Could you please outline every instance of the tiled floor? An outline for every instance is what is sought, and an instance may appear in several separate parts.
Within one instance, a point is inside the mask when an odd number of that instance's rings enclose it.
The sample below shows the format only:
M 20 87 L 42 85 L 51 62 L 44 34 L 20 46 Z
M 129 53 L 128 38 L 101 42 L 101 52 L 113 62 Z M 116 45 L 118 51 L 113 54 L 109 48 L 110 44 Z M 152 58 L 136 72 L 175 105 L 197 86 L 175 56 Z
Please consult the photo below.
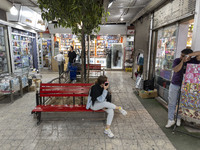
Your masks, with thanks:
M 72 114 L 65 117 L 61 117 L 55 118 L 55 116 L 49 119 L 44 119 L 38 127 L 36 124 L 36 119 L 30 114 L 35 105 L 35 93 L 33 92 L 25 94 L 22 98 L 15 100 L 14 103 L 0 104 L 0 150 L 7 150 L 13 149 L 22 150 L 80 150 L 105 150 L 103 149 L 124 150 L 171 150 L 175 149 L 165 135 L 133 93 L 132 89 L 133 83 L 129 73 L 121 72 L 107 72 L 106 74 L 109 78 L 114 103 L 121 106 L 128 111 L 128 115 L 125 117 L 121 115 L 118 111 L 115 111 L 115 116 L 111 128 L 115 135 L 115 139 L 109 139 L 103 132 L 105 124 L 104 120 L 95 119 L 95 113 L 90 119 L 87 115 L 86 119 L 83 113 L 79 114 L 79 113 Z M 58 75 L 54 73 L 55 74 L 43 74 L 43 82 L 47 82 Z

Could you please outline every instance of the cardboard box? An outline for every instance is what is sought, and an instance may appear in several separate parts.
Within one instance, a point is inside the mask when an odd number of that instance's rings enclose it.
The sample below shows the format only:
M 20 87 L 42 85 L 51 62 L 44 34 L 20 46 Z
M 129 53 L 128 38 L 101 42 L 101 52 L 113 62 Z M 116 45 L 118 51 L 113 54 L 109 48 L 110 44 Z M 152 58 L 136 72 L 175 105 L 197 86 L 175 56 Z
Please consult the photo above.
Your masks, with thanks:
M 36 90 L 36 86 L 33 85 L 29 87 L 28 90 L 29 92 L 34 91 Z
M 145 91 L 143 90 L 139 91 L 139 96 L 142 98 L 154 98 L 158 96 L 157 93 L 157 89 L 155 89 L 151 91 Z
M 58 72 L 58 63 L 53 57 L 51 61 L 52 63 L 52 71 Z
M 34 82 L 33 87 L 35 85 L 36 88 L 39 88 L 40 86 L 40 84 L 41 80 L 39 79 L 33 79 L 33 84 Z

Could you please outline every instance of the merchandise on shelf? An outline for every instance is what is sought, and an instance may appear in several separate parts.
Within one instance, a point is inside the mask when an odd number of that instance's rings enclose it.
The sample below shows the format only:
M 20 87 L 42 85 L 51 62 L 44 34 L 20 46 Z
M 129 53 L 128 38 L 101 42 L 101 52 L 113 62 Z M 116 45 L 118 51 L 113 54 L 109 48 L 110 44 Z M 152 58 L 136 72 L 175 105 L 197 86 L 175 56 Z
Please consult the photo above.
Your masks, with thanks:
M 11 92 L 13 93 L 20 90 L 20 86 L 19 77 L 15 76 L 14 77 L 10 76 L 5 76 L 4 78 L 0 79 L 0 93 L 3 94 L 10 94 Z M 12 87 L 12 92 L 10 88 L 10 87 Z M 11 82 L 11 86 L 10 84 Z
M 157 49 L 156 62 L 156 75 L 157 75 L 168 80 L 172 79 L 171 78 L 172 64 L 173 64 L 175 49 L 176 51 L 176 26 L 172 26 L 167 28 L 166 28 L 163 30 L 159 30 L 158 33 Z
M 32 54 L 34 53 L 33 46 L 33 39 L 35 39 L 35 34 L 33 33 L 20 30 L 12 28 L 12 40 L 13 58 L 15 72 L 21 72 L 19 71 L 24 69 L 22 68 L 27 68 L 33 67 L 33 58 Z
M 28 86 L 28 79 L 27 75 L 24 75 L 21 77 L 22 87 L 23 88 L 27 86 Z
M 6 37 L 5 36 L 4 34 L 5 28 L 2 26 L 0 26 L 0 73 L 4 73 L 8 72 L 8 68 L 7 59 L 6 49 L 5 40 L 8 40 L 4 38 Z

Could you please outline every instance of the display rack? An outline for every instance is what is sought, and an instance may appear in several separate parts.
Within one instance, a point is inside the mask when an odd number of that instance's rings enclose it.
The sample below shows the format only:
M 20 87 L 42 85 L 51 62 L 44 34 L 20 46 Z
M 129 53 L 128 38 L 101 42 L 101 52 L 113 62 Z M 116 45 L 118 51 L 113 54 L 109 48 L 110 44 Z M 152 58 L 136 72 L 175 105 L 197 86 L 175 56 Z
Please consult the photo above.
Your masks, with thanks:
M 169 85 L 171 80 L 172 74 L 172 66 L 176 49 L 176 33 L 177 27 L 174 25 L 160 30 L 158 31 L 157 50 L 155 66 L 155 72 L 156 86 L 160 97 L 161 96 L 167 103 L 168 101 L 168 93 Z
M 6 49 L 5 42 L 4 27 L 2 26 L 0 26 L 0 74 L 3 73 L 9 72 L 8 71 L 8 63 Z
M 127 71 L 128 69 L 125 68 L 130 68 L 130 70 L 131 70 L 133 63 L 133 57 L 132 59 L 133 50 L 134 44 L 133 46 L 134 42 L 134 37 L 133 36 L 129 36 L 128 38 L 127 36 L 127 46 L 125 47 L 124 54 L 125 52 L 124 57 L 124 67 Z
M 0 79 L 0 94 L 3 95 L 10 95 L 10 99 L 12 103 L 14 99 L 14 93 L 15 93 L 19 92 L 21 97 L 22 95 L 23 97 L 23 87 L 24 89 L 27 85 L 28 87 L 28 74 L 20 75 L 12 75 L 12 76 L 8 74 L 1 74 Z
M 33 33 L 20 30 L 12 28 L 12 34 L 11 32 L 12 42 L 13 57 L 14 67 L 14 72 L 21 73 L 23 74 L 24 70 L 26 73 L 28 69 L 26 68 L 32 68 L 33 66 L 33 48 L 32 39 L 35 38 L 35 34 Z

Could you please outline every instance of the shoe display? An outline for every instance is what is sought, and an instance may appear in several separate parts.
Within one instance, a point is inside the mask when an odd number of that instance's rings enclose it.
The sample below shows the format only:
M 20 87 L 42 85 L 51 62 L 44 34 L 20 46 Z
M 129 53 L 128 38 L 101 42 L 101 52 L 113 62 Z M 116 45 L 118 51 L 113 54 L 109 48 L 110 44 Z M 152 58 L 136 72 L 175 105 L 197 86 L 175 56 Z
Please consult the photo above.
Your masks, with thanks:
M 176 124 L 177 126 L 181 126 L 181 119 L 178 118 Z
M 124 116 L 127 115 L 127 111 L 125 111 L 121 106 L 119 110 Z
M 104 133 L 108 135 L 108 137 L 113 138 L 114 136 L 114 135 L 110 129 L 105 129 Z
M 175 123 L 175 121 L 173 120 L 168 120 L 167 125 L 164 127 L 168 128 L 172 127 Z

